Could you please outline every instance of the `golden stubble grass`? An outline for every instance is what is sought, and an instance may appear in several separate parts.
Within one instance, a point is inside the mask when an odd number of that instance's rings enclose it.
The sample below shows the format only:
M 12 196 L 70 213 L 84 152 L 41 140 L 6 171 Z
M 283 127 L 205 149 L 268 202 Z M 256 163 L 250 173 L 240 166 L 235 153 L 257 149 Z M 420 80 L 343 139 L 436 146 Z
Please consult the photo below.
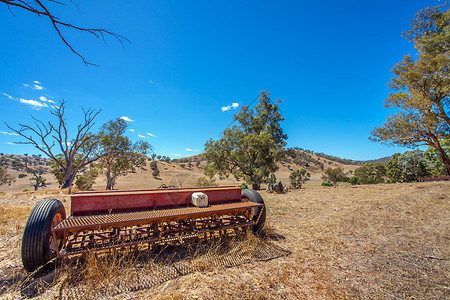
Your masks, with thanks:
M 364 186 L 340 186 L 336 188 L 310 187 L 280 195 L 261 193 L 267 204 L 267 235 L 263 238 L 257 238 L 251 235 L 239 240 L 233 241 L 234 247 L 223 246 L 223 242 L 210 244 L 185 256 L 177 254 L 180 250 L 173 250 L 177 258 L 155 260 L 155 256 L 122 256 L 90 257 L 81 263 L 57 278 L 56 282 L 38 297 L 51 298 L 60 295 L 70 298 L 69 288 L 86 292 L 80 298 L 88 298 L 93 295 L 117 299 L 147 298 L 158 299 L 332 299 L 358 298 L 369 299 L 444 299 L 450 297 L 449 238 L 450 226 L 448 214 L 449 208 L 450 182 L 430 182 Z M 272 260 L 250 261 L 242 259 L 240 263 L 226 263 L 229 257 L 252 255 L 266 242 L 275 244 L 291 253 Z M 12 215 L 0 219 L 0 230 L 19 242 L 28 211 L 18 207 Z M 20 269 L 20 247 L 1 247 L 1 257 L 9 259 L 10 268 Z M 126 283 L 143 281 L 138 276 L 150 276 L 154 274 L 155 284 L 131 285 Z M 157 278 L 165 272 L 173 272 L 170 268 L 175 263 L 179 270 L 173 276 Z M 2 292 L 3 296 L 18 295 L 11 290 Z M 7 273 L 6 266 L 1 262 L 0 273 Z M 10 218 L 23 219 L 19 226 Z M 3 211 L 13 206 L 2 206 Z M 6 245 L 3 235 L 0 242 Z M 181 265 L 188 266 L 184 272 Z

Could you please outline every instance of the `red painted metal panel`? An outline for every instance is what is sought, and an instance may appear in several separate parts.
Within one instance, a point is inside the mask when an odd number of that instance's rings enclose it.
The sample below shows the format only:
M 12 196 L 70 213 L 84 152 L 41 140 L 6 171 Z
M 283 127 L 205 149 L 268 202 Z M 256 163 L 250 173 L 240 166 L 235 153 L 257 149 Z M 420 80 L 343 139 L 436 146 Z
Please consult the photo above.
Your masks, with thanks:
M 73 216 L 93 215 L 107 213 L 111 213 L 131 211 L 137 211 L 153 209 L 162 209 L 183 207 L 187 207 L 191 206 L 191 195 L 195 192 L 202 192 L 208 195 L 208 202 L 211 204 L 219 204 L 240 201 L 241 197 L 241 189 L 237 187 L 219 187 L 215 188 L 176 189 L 158 190 L 120 191 L 107 192 L 77 193 L 71 197 L 71 210 Z

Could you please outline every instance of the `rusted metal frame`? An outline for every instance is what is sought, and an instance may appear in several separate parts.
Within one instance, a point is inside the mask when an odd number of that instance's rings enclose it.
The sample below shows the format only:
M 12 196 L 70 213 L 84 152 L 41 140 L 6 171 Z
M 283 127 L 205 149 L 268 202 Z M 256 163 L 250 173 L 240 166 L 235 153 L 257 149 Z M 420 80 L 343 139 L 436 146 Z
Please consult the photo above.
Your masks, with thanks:
M 261 216 L 264 210 L 265 210 L 265 205 L 261 210 L 256 221 L 256 224 L 258 224 Z
M 140 244 L 151 243 L 162 243 L 167 240 L 175 240 L 180 239 L 182 240 L 187 238 L 194 237 L 194 235 L 201 235 L 210 232 L 217 232 L 217 231 L 250 226 L 255 224 L 255 222 L 248 221 L 248 218 L 246 223 L 239 223 L 224 225 L 222 227 L 214 228 L 210 229 L 206 228 L 200 231 L 198 231 L 193 235 L 191 234 L 186 234 L 179 236 L 171 236 L 170 234 L 158 237 L 152 237 L 132 239 L 121 239 L 121 241 L 116 243 L 105 244 L 101 244 L 97 243 L 98 247 L 94 247 L 91 243 L 91 248 L 88 241 L 83 238 L 83 240 L 74 244 L 80 244 L 80 246 L 75 248 L 75 247 L 69 248 L 74 250 L 65 251 L 64 253 L 59 253 L 62 251 L 58 251 L 59 256 L 73 255 L 91 251 L 98 251 L 110 249 L 115 248 L 121 248 Z M 184 232 L 181 227 L 181 230 L 173 233 L 180 233 Z M 129 234 L 125 236 L 131 236 L 137 234 Z M 119 236 L 124 237 L 124 234 Z M 83 245 L 88 242 L 88 245 Z M 87 236 L 88 234 L 84 234 Z
M 57 227 L 64 223 L 70 222 L 70 219 L 66 219 L 53 229 L 51 230 L 58 231 L 68 230 L 71 231 L 77 231 L 81 229 L 87 230 L 90 229 L 97 229 L 98 227 L 105 228 L 114 227 L 133 226 L 151 223 L 153 223 L 157 220 L 161 222 L 183 220 L 183 219 L 196 218 L 208 217 L 214 215 L 224 215 L 236 213 L 241 213 L 247 210 L 250 207 L 234 207 L 229 207 L 221 208 L 219 207 L 214 210 L 202 210 L 193 212 L 189 212 L 181 213 L 177 215 L 173 216 L 157 216 L 145 219 L 127 220 L 122 221 L 122 220 L 106 222 L 97 224 L 90 224 L 73 226 L 63 227 Z M 251 207 L 264 206 L 261 204 L 255 204 Z M 113 215 L 120 218 L 120 214 Z M 98 218 L 102 218 L 102 215 L 99 215 Z M 164 210 L 160 211 L 164 213 Z

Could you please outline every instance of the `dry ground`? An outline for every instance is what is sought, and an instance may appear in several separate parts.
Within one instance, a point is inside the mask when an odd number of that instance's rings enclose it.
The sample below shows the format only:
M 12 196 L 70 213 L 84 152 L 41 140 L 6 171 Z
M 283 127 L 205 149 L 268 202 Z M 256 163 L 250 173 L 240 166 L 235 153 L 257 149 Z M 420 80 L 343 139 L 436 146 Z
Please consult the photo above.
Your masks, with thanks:
M 213 264 L 214 259 L 223 260 L 222 254 L 213 254 L 218 248 L 210 247 L 209 255 L 177 262 L 189 266 L 209 257 L 203 268 L 192 268 L 152 285 L 128 288 L 103 296 L 112 298 L 197 299 L 243 298 L 248 299 L 331 299 L 352 298 L 375 299 L 450 299 L 450 225 L 449 218 L 450 182 L 431 182 L 427 183 L 384 184 L 368 186 L 310 187 L 280 195 L 262 193 L 268 208 L 268 241 L 248 237 L 238 245 L 254 245 L 250 250 L 254 254 L 267 244 L 278 246 L 291 253 L 271 260 L 242 260 L 238 263 Z M 0 298 L 14 298 L 20 296 L 19 284 L 24 275 L 20 265 L 20 239 L 27 216 L 34 204 L 47 197 L 54 197 L 68 202 L 69 196 L 61 193 L 53 195 L 40 193 L 7 193 L 0 195 Z M 92 278 L 78 284 L 86 289 L 101 278 L 115 287 L 132 282 L 134 277 L 145 271 L 132 266 L 117 269 L 116 263 L 109 262 L 103 272 L 87 272 Z M 59 296 L 68 297 L 67 289 L 78 289 L 77 283 L 67 286 L 67 274 L 63 273 L 53 281 L 53 285 L 43 291 L 38 297 L 49 299 Z M 231 249 L 229 253 L 239 256 L 244 252 Z M 145 263 L 141 260 L 135 263 L 140 266 Z M 100 265 L 94 262 L 90 268 Z M 115 273 L 107 270 L 120 270 Z

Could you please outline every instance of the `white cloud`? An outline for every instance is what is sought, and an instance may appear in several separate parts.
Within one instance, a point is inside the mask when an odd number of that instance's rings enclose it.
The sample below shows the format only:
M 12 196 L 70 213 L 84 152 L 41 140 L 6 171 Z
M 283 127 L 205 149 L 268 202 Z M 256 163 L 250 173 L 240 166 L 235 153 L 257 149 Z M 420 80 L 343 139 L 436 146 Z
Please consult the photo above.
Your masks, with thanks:
M 48 105 L 44 103 L 39 102 L 35 100 L 29 100 L 21 98 L 20 97 L 19 102 L 33 106 L 33 108 L 39 110 L 39 109 L 44 107 L 48 107 Z
M 2 134 L 16 136 L 19 134 L 11 132 L 2 131 Z
M 172 153 L 172 156 L 178 157 L 182 155 L 180 154 L 176 154 Z
M 56 103 L 52 100 L 51 100 L 44 96 L 40 96 L 39 99 L 44 102 L 53 103 L 51 104 Z
M 199 150 L 194 150 L 194 152 L 199 152 Z
M 142 138 L 148 138 L 146 136 L 139 134 L 137 135 Z
M 227 106 L 221 107 L 222 112 L 223 112 L 233 109 L 237 109 L 239 107 L 239 103 L 232 103 L 232 104 Z
M 2 92 L 3 95 L 7 97 L 11 100 L 18 100 L 14 97 L 13 97 L 10 95 Z
M 149 80 L 149 83 L 152 84 L 153 84 L 152 80 Z
M 11 145 L 15 145 L 15 143 L 9 142 L 5 143 Z
M 192 149 L 188 148 L 186 148 L 185 151 L 194 151 Z
M 119 119 L 121 119 L 128 122 L 133 122 L 135 121 L 129 118 L 130 117 L 123 116 Z
M 42 84 L 38 81 L 36 80 L 32 82 L 36 83 L 34 84 Z
M 146 134 L 152 137 L 155 137 L 155 135 L 151 133 L 148 133 Z
M 136 131 L 133 129 L 129 129 L 129 131 L 134 132 Z
M 41 108 L 47 107 L 49 106 L 45 103 L 40 102 L 35 100 L 29 100 L 21 98 L 17 98 L 10 95 L 2 92 L 3 95 L 7 97 L 11 100 L 19 101 L 21 103 L 25 104 L 30 105 L 35 109 L 39 110 Z M 51 100 L 50 100 L 43 96 L 42 95 L 39 99 L 44 102 L 55 103 Z M 55 106 L 50 105 L 53 107 Z
M 25 83 L 23 83 L 23 86 L 28 87 L 29 87 L 31 86 Z
M 32 87 L 32 89 L 37 90 L 43 90 L 44 89 L 43 86 L 36 84 Z

